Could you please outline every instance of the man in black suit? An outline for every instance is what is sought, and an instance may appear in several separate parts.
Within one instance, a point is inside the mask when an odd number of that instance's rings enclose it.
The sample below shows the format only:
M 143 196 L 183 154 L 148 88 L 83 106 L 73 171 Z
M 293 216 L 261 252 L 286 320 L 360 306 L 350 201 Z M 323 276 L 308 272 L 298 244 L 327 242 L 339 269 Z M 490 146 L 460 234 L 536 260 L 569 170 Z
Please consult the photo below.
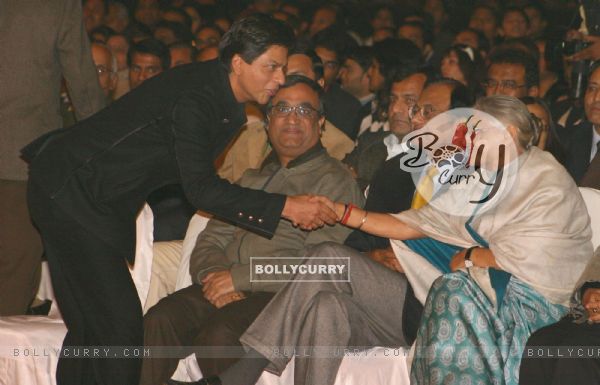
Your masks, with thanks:
M 587 88 L 584 97 L 584 105 L 586 120 L 568 131 L 570 136 L 567 138 L 568 144 L 567 169 L 578 185 L 586 172 L 592 160 L 598 152 L 598 146 L 600 146 L 600 64 L 596 64 L 591 70 L 589 75 Z
M 31 162 L 28 197 L 32 217 L 40 231 L 48 259 L 57 300 L 68 330 L 63 346 L 139 346 L 143 344 L 142 312 L 139 300 L 124 259 L 133 262 L 135 239 L 135 217 L 149 193 L 165 185 L 181 183 L 190 203 L 227 221 L 264 236 L 272 237 L 281 216 L 306 229 L 314 229 L 326 223 L 335 223 L 335 214 L 308 196 L 287 197 L 232 185 L 216 176 L 213 163 L 245 121 L 244 102 L 267 103 L 283 82 L 288 48 L 293 43 L 293 33 L 288 26 L 267 16 L 252 16 L 235 23 L 220 43 L 220 60 L 174 68 L 148 80 L 105 109 L 70 128 L 39 139 L 24 149 L 23 156 Z M 57 370 L 57 384 L 111 384 L 138 385 L 141 358 L 113 359 L 65 359 L 61 356 Z M 232 278 L 225 274 L 217 276 L 211 284 L 218 288 L 226 287 Z M 111 351 L 117 355 L 125 352 Z
M 333 28 L 329 28 L 320 32 L 314 36 L 314 49 L 316 53 L 321 59 L 323 63 L 325 84 L 324 85 L 325 93 L 324 102 L 327 107 L 327 116 L 329 121 L 345 133 L 350 139 L 355 140 L 357 135 L 361 119 L 360 113 L 361 105 L 359 101 L 353 96 L 341 88 L 336 80 L 347 51 L 355 42 L 343 31 Z

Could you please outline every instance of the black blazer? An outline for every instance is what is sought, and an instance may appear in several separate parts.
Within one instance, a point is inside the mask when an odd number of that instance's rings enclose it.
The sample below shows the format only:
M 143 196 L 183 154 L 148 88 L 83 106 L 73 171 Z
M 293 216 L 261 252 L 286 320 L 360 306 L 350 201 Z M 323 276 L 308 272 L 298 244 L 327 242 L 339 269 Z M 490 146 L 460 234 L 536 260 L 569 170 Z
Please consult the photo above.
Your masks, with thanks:
M 400 159 L 403 154 L 400 154 L 384 162 L 375 174 L 370 184 L 369 191 L 365 205 L 365 210 L 370 211 L 384 213 L 398 213 L 410 209 L 414 193 L 416 189 L 410 173 L 400 168 Z M 345 242 L 346 245 L 362 252 L 367 252 L 376 249 L 383 249 L 390 246 L 389 239 L 368 234 L 359 230 L 354 230 L 348 237 Z
M 362 119 L 361 112 L 361 104 L 356 98 L 344 90 L 336 83 L 332 83 L 329 88 L 325 93 L 323 99 L 325 110 L 325 115 L 329 121 L 347 135 L 352 141 L 356 139 Z
M 578 184 L 589 166 L 592 148 L 593 134 L 593 127 L 591 123 L 587 121 L 585 121 L 569 130 L 567 164 L 566 168 L 576 182 Z
M 38 188 L 72 217 L 131 260 L 135 236 L 135 217 L 149 194 L 162 186 L 181 183 L 186 196 L 192 205 L 246 229 L 267 237 L 274 235 L 285 201 L 285 196 L 253 190 L 230 184 L 216 175 L 213 163 L 246 120 L 244 106 L 236 101 L 225 69 L 216 60 L 206 63 L 196 63 L 169 70 L 147 81 L 100 112 L 27 148 L 25 153 L 35 157 L 30 165 L 30 188 Z

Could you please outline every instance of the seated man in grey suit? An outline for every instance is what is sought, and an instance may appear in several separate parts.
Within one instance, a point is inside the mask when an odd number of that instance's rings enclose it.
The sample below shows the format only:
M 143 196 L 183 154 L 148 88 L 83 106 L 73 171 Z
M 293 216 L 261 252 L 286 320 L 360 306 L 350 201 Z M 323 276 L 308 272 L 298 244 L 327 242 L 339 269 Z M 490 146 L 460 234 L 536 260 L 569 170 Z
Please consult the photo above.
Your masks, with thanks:
M 197 353 L 197 360 L 204 375 L 217 375 L 243 355 L 243 349 L 237 340 L 285 281 L 265 282 L 251 275 L 251 258 L 260 256 L 260 263 L 278 267 L 290 263 L 289 257 L 299 257 L 306 247 L 328 241 L 342 243 L 349 233 L 349 229 L 341 225 L 327 226 L 312 232 L 306 232 L 286 221 L 280 222 L 273 238 L 269 240 L 232 225 L 212 219 L 199 237 L 191 257 L 190 268 L 193 284 L 165 298 L 148 311 L 144 319 L 144 337 L 146 346 L 194 346 L 200 348 L 202 354 Z M 348 170 L 338 161 L 330 157 L 320 143 L 321 129 L 325 121 L 322 105 L 322 88 L 315 82 L 305 77 L 292 75 L 288 77 L 268 106 L 267 125 L 268 136 L 274 150 L 259 169 L 249 169 L 239 181 L 242 186 L 285 194 L 307 194 L 324 195 L 334 200 L 362 205 L 363 199 L 357 186 Z M 173 374 L 178 362 L 177 358 L 145 359 L 143 363 L 141 385 L 162 384 Z M 234 347 L 223 352 L 211 350 L 211 347 Z M 260 223 L 263 218 L 253 218 Z M 291 280 L 291 275 L 282 275 Z

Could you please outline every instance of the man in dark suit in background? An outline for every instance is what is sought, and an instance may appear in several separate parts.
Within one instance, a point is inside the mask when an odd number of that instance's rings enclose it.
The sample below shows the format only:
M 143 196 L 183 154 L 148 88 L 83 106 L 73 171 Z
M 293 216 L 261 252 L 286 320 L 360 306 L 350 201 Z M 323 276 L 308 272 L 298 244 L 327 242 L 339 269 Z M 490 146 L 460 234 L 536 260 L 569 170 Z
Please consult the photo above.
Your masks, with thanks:
M 342 89 L 336 80 L 347 51 L 356 43 L 345 32 L 333 28 L 329 28 L 317 33 L 314 37 L 314 50 L 321 59 L 323 63 L 325 86 L 324 84 L 325 94 L 324 101 L 327 106 L 327 116 L 329 121 L 345 133 L 350 139 L 355 140 L 358 133 L 361 118 L 360 114 L 361 104 L 355 97 Z
M 293 33 L 288 26 L 267 16 L 257 15 L 236 22 L 220 42 L 220 60 L 177 67 L 148 80 L 97 114 L 68 129 L 37 140 L 24 149 L 24 156 L 31 161 L 28 197 L 31 214 L 40 231 L 48 259 L 56 297 L 68 330 L 63 346 L 140 346 L 143 342 L 141 305 L 124 259 L 133 262 L 135 242 L 135 218 L 149 193 L 165 185 L 181 183 L 190 203 L 227 221 L 266 237 L 272 237 L 282 216 L 305 229 L 314 229 L 336 221 L 336 214 L 307 195 L 289 197 L 232 185 L 216 176 L 213 163 L 246 120 L 243 102 L 267 103 L 283 82 L 288 48 L 293 42 Z M 111 384 L 138 385 L 141 358 L 109 359 L 65 359 L 60 357 L 57 371 L 57 384 Z M 232 277 L 225 275 L 214 275 L 209 283 L 215 287 L 226 287 Z
M 105 104 L 105 98 L 98 83 L 87 35 L 83 26 L 81 1 L 77 0 L 60 0 L 49 2 L 8 0 L 0 2 L 0 34 L 4 56 L 0 65 L 0 275 L 0 316 L 24 314 L 36 293 L 40 274 L 42 247 L 38 233 L 31 223 L 26 201 L 27 166 L 19 157 L 19 149 L 37 137 L 62 126 L 60 111 L 60 91 L 61 77 L 65 78 L 77 118 L 84 118 L 100 110 Z
M 584 105 L 586 120 L 573 128 L 567 130 L 569 136 L 567 140 L 568 144 L 567 169 L 576 182 L 579 184 L 590 165 L 590 164 L 599 151 L 597 146 L 600 146 L 600 64 L 596 64 L 591 70 L 589 75 L 587 88 L 584 95 Z

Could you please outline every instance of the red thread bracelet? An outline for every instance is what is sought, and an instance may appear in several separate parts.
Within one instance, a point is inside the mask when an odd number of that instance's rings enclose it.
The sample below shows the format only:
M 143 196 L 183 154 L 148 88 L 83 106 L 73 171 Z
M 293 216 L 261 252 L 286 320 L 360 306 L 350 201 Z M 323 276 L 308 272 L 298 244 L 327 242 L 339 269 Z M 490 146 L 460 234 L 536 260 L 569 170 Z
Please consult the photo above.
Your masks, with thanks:
M 347 213 L 345 214 L 340 223 L 343 225 L 346 225 L 351 215 L 352 210 L 356 207 L 352 204 L 349 204 L 348 207 Z

